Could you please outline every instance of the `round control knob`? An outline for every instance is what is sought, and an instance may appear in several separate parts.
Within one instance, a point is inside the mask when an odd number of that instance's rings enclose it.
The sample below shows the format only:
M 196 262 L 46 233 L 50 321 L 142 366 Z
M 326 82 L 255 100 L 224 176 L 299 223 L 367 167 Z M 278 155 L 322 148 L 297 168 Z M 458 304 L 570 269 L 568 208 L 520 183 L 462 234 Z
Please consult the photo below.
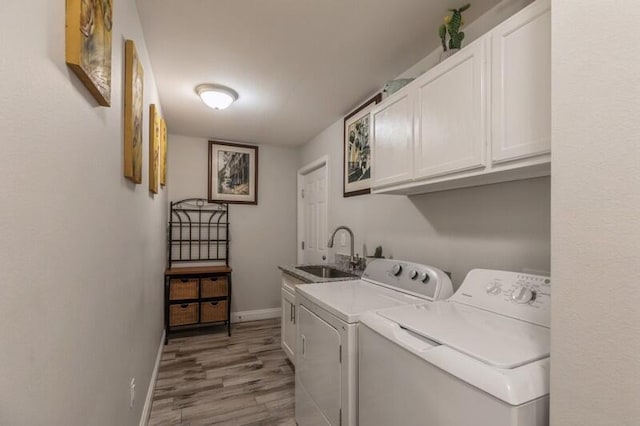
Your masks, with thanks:
M 513 292 L 511 297 L 513 301 L 520 304 L 524 304 L 528 303 L 534 299 L 535 299 L 535 292 L 530 289 L 526 287 L 522 286 L 523 287 L 516 288 Z
M 413 280 L 415 280 L 418 276 L 418 272 L 415 270 L 411 270 L 409 273 L 409 277 Z
M 420 273 L 420 279 L 423 283 L 427 283 L 430 279 L 430 277 L 428 273 L 423 271 L 423 272 Z
M 394 264 L 392 268 L 392 274 L 395 276 L 397 276 L 401 274 L 402 270 L 402 266 L 399 264 Z
M 496 283 L 490 283 L 486 288 L 486 293 L 489 294 L 496 295 L 500 293 L 501 293 L 502 290 L 500 285 Z

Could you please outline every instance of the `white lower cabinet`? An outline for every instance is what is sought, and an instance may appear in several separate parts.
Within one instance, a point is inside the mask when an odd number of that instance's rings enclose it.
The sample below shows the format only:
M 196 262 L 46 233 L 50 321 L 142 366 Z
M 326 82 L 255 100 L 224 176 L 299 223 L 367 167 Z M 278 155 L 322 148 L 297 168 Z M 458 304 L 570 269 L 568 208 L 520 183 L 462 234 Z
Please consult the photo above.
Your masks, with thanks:
M 550 98 L 550 0 L 537 0 L 488 33 L 468 45 L 377 105 L 372 111 L 373 193 L 416 194 L 449 189 L 550 175 Z
M 304 282 L 288 274 L 284 273 L 282 275 L 281 300 L 281 346 L 291 362 L 295 365 L 295 359 L 297 315 L 295 301 L 295 286 Z
M 295 295 L 283 288 L 281 289 L 282 298 L 282 313 L 281 344 L 282 348 L 292 363 L 295 365 L 296 326 L 296 316 Z

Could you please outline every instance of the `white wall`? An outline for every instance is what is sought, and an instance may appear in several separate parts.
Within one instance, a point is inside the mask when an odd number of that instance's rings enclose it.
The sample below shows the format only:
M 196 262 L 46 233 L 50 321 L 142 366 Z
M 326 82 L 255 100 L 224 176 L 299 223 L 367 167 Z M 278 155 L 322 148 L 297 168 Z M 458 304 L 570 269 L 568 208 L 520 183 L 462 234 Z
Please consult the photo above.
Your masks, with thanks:
M 145 70 L 145 107 L 158 98 L 134 2 L 129 0 L 114 1 L 112 108 L 99 107 L 65 63 L 65 1 L 42 1 L 3 0 L 0 4 L 0 161 L 0 220 L 2 284 L 0 288 L 0 371 L 0 425 L 134 425 L 139 420 L 162 331 L 162 289 L 165 246 L 166 191 L 154 197 L 148 194 L 147 109 L 145 113 L 143 184 L 135 186 L 123 178 L 123 39 L 134 39 Z M 129 378 L 136 377 L 137 398 L 133 409 L 129 409 Z
M 640 425 L 640 255 L 640 49 L 637 42 L 640 2 L 625 0 L 613 3 L 600 1 L 572 2 L 552 0 L 553 175 L 552 180 L 552 274 L 554 278 L 552 322 L 551 415 L 552 425 Z M 620 42 L 620 34 L 633 42 Z M 608 24 L 616 26 L 612 32 Z
M 384 256 L 434 265 L 452 273 L 456 288 L 470 269 L 480 267 L 520 271 L 524 268 L 549 272 L 550 221 L 549 216 L 549 178 L 544 178 L 440 192 L 410 197 L 391 195 L 367 195 L 343 198 L 342 192 L 342 146 L 343 122 L 339 120 L 302 148 L 300 166 L 304 165 L 324 155 L 330 155 L 330 170 L 328 224 L 330 233 L 339 225 L 347 225 L 355 232 L 356 250 L 361 255 L 364 243 L 370 256 L 376 247 L 381 244 Z M 338 252 L 348 254 L 349 246 L 348 241 L 345 247 L 334 246 Z
M 258 205 L 230 205 L 231 239 L 231 260 L 233 285 L 232 312 L 240 312 L 280 307 L 281 282 L 278 265 L 296 263 L 296 177 L 298 154 L 296 150 L 269 146 L 259 146 Z M 170 134 L 168 174 L 169 197 L 171 201 L 194 197 L 207 198 L 208 164 L 208 140 Z

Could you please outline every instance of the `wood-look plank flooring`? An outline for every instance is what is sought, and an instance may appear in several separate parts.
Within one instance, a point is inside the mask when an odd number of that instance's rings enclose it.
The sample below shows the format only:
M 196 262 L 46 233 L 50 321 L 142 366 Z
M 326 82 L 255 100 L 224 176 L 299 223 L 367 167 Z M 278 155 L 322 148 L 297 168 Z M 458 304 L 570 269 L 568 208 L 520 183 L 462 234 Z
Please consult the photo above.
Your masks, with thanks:
M 149 422 L 149 426 L 164 425 L 194 426 L 205 425 L 270 425 L 295 426 L 294 413 L 294 374 L 293 369 L 280 345 L 280 323 L 279 319 L 232 324 L 232 337 L 227 337 L 226 329 L 216 333 L 187 337 L 171 338 L 165 347 L 161 359 Z

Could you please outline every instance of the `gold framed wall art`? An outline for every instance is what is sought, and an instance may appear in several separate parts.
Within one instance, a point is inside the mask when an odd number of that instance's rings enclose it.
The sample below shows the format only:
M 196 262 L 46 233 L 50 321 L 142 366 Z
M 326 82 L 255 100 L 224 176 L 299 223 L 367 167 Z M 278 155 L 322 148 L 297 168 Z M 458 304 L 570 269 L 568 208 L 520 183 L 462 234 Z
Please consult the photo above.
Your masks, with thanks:
M 167 181 L 167 160 L 168 140 L 166 122 L 163 117 L 161 120 L 161 127 L 160 150 L 160 185 L 165 186 Z
M 155 104 L 151 104 L 149 107 L 149 191 L 155 194 L 158 194 L 159 168 L 160 152 L 160 146 L 162 134 L 162 126 L 161 119 Z
M 66 0 L 66 62 L 101 106 L 110 106 L 111 98 L 111 76 L 113 11 L 112 0 Z
M 144 74 L 142 65 L 138 57 L 134 42 L 131 40 L 126 40 L 125 45 L 125 92 L 124 101 L 125 105 L 124 124 L 124 176 L 136 183 L 142 183 L 142 155 L 143 133 L 143 96 Z

